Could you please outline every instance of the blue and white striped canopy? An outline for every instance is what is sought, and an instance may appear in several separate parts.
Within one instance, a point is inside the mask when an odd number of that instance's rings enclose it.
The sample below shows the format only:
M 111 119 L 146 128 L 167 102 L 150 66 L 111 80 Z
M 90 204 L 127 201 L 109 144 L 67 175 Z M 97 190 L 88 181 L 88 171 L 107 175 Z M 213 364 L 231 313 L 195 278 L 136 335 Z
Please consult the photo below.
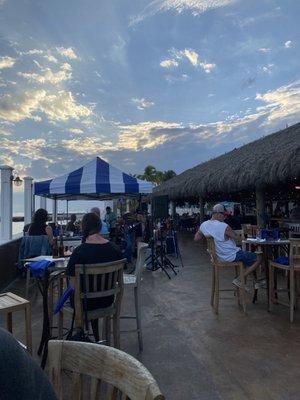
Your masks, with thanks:
M 137 179 L 125 173 L 98 157 L 82 167 L 68 174 L 48 180 L 34 183 L 34 194 L 40 196 L 52 198 L 73 200 L 80 199 L 103 199 L 121 195 L 147 194 L 151 193 L 154 186 L 152 183 Z

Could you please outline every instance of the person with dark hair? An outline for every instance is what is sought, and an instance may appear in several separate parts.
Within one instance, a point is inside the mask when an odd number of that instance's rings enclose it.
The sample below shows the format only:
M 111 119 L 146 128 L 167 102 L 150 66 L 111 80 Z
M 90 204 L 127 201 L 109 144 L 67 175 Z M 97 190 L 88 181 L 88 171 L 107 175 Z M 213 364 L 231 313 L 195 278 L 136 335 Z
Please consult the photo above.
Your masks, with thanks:
M 21 346 L 10 333 L 0 328 L 0 400 L 57 400 L 54 390 L 45 373 L 28 353 Z
M 30 225 L 28 229 L 28 235 L 31 236 L 36 236 L 47 235 L 50 245 L 54 244 L 53 243 L 53 232 L 52 228 L 48 225 L 47 224 L 48 217 L 48 213 L 45 209 L 39 208 L 35 213 L 33 217 L 33 221 Z
M 71 217 L 69 222 L 67 223 L 66 228 L 66 232 L 71 232 L 75 233 L 77 230 L 77 228 L 75 224 L 76 220 L 77 219 L 76 214 L 71 214 Z
M 71 256 L 65 274 L 71 277 L 71 285 L 74 275 L 75 277 L 75 264 L 95 264 L 116 261 L 123 258 L 121 251 L 115 244 L 102 237 L 100 233 L 101 227 L 101 221 L 99 217 L 96 213 L 92 212 L 84 215 L 82 221 L 82 225 L 83 243 L 77 247 L 76 247 Z M 113 303 L 114 297 L 109 295 L 108 297 L 104 297 L 88 299 L 87 304 L 87 310 L 93 310 L 99 308 L 109 307 Z M 98 320 L 92 320 L 92 327 L 96 341 L 99 341 L 98 328 L 97 330 Z

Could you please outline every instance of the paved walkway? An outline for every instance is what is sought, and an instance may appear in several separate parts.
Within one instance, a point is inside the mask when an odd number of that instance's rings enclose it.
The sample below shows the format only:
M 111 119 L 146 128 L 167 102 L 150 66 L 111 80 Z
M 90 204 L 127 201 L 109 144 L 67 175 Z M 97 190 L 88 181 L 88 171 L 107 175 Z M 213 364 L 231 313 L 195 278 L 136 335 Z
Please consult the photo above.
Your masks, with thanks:
M 142 288 L 144 351 L 142 355 L 138 354 L 137 338 L 134 333 L 122 335 L 122 349 L 140 359 L 156 378 L 161 389 L 169 400 L 206 400 L 210 399 L 237 400 L 251 399 L 260 400 L 298 400 L 300 395 L 300 314 L 296 315 L 296 322 L 292 325 L 288 324 L 288 310 L 279 306 L 271 316 L 266 310 L 265 293 L 260 293 L 257 305 L 253 305 L 249 299 L 248 314 L 244 315 L 238 307 L 232 294 L 226 294 L 227 299 L 221 300 L 219 317 L 213 313 L 209 304 L 210 296 L 211 275 L 209 261 L 203 245 L 193 243 L 191 234 L 181 237 L 181 250 L 184 262 L 184 268 L 179 270 L 179 274 L 170 280 L 160 271 L 152 272 L 144 271 Z M 41 304 L 38 300 L 33 307 L 33 320 L 34 346 L 37 347 L 41 328 Z M 128 291 L 124 298 L 124 311 L 133 310 L 133 296 Z M 232 276 L 228 270 L 220 281 L 231 287 Z M 18 325 L 16 333 L 21 332 L 22 324 Z

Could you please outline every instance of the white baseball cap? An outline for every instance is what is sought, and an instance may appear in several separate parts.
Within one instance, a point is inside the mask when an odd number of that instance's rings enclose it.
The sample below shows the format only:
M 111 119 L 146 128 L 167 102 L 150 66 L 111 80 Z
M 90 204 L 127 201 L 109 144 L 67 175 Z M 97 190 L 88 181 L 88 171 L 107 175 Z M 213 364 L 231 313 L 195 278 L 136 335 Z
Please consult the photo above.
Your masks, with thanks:
M 215 213 L 225 213 L 226 209 L 225 208 L 222 204 L 215 204 L 212 210 L 213 215 Z

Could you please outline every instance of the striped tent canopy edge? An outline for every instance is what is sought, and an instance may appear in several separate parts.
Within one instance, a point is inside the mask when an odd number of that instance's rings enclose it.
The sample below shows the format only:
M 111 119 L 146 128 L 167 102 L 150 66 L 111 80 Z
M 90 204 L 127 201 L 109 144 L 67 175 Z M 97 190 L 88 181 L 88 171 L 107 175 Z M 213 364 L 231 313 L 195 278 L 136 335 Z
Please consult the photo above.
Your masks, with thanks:
M 98 157 L 72 172 L 52 179 L 34 183 L 34 195 L 60 199 L 91 199 L 108 198 L 114 195 L 127 194 L 127 195 L 144 194 L 152 193 L 154 185 L 150 182 L 143 181 L 123 172 L 105 161 Z

